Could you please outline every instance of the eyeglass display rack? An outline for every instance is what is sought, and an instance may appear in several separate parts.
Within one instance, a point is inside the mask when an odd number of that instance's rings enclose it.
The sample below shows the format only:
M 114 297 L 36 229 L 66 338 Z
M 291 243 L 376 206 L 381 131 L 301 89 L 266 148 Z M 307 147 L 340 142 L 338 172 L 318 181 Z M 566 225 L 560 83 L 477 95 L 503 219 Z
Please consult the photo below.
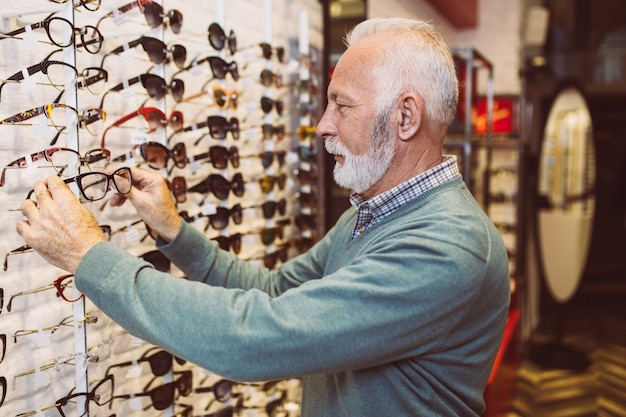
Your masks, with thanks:
M 5 34 L 26 27 L 22 33 L 0 39 L 0 121 L 17 114 L 18 124 L 0 123 L 4 135 L 0 148 L 4 170 L 0 208 L 6 214 L 1 226 L 6 264 L 0 288 L 0 343 L 4 343 L 0 363 L 1 415 L 57 415 L 59 406 L 66 416 L 99 415 L 149 416 L 196 415 L 238 408 L 247 415 L 298 415 L 299 380 L 236 385 L 192 364 L 180 360 L 126 333 L 85 298 L 69 303 L 57 296 L 52 280 L 65 274 L 28 250 L 14 228 L 21 215 L 17 209 L 35 181 L 55 173 L 44 157 L 53 137 L 57 139 L 53 147 L 67 148 L 87 159 L 89 152 L 106 146 L 116 166 L 147 166 L 139 153 L 143 144 L 155 141 L 154 149 L 166 148 L 167 167 L 159 170 L 172 184 L 175 177 L 185 178 L 188 187 L 185 201 L 181 198 L 179 208 L 189 216 L 190 223 L 210 237 L 224 241 L 233 252 L 234 236 L 241 236 L 240 258 L 274 268 L 318 239 L 321 222 L 317 140 L 314 129 L 319 113 L 317 49 L 321 43 L 321 31 L 310 16 L 320 16 L 317 2 L 265 1 L 258 4 L 224 0 L 197 2 L 154 2 L 157 13 L 147 17 L 134 2 L 85 0 L 56 4 L 48 0 L 35 0 L 26 5 L 16 1 L 0 5 L 0 31 Z M 108 195 L 101 200 L 84 203 L 110 233 L 112 242 L 182 278 L 175 266 L 161 266 L 152 240 L 130 204 L 116 209 L 107 206 Z M 231 179 L 240 172 L 245 195 L 220 199 L 211 192 L 189 192 L 211 174 Z M 219 50 L 207 42 L 207 27 L 212 22 L 225 33 Z M 149 97 L 140 74 L 153 74 L 163 97 Z M 51 129 L 45 114 L 32 117 L 31 109 L 60 115 L 63 134 Z M 94 45 L 90 27 L 97 27 L 103 38 L 101 50 L 93 55 L 85 50 Z M 156 41 L 145 42 L 148 36 L 166 45 L 165 62 L 154 63 Z M 174 163 L 177 142 L 184 144 L 188 160 L 177 167 Z M 68 278 L 60 285 L 69 301 L 80 297 Z M 203 58 L 220 57 L 224 74 L 216 74 Z M 182 69 L 176 65 L 175 45 L 184 46 L 187 54 Z M 175 132 L 172 124 L 178 111 L 184 116 L 183 131 Z M 43 23 L 47 16 L 61 17 L 62 30 Z M 185 17 L 179 34 L 172 31 L 177 10 Z M 239 139 L 234 139 L 228 121 L 239 119 Z M 175 99 L 177 77 L 185 84 L 180 100 Z M 210 146 L 220 146 L 229 151 L 207 157 Z M 65 171 L 63 177 L 88 172 L 88 167 L 77 165 L 75 172 Z M 74 40 L 70 47 L 59 47 L 52 42 L 62 38 Z M 224 131 L 224 138 L 213 139 L 208 127 Z M 242 207 L 240 225 L 233 222 L 236 205 Z M 233 146 L 238 148 L 239 167 L 233 166 Z M 259 75 L 264 69 L 270 78 L 264 86 Z M 237 51 L 228 51 L 236 32 Z M 209 117 L 220 117 L 217 126 L 208 124 Z M 284 47 L 284 61 L 276 58 L 280 47 Z M 148 122 L 168 124 L 153 130 Z M 217 160 L 225 159 L 226 165 L 212 166 Z M 240 79 L 231 77 L 236 64 Z M 107 83 L 98 83 L 106 70 Z M 228 216 L 220 222 L 217 215 L 227 212 Z M 103 114 L 86 111 L 102 108 Z M 76 183 L 69 184 L 80 196 Z M 299 19 L 283 19 L 286 14 Z M 148 116 L 160 115 L 156 121 Z

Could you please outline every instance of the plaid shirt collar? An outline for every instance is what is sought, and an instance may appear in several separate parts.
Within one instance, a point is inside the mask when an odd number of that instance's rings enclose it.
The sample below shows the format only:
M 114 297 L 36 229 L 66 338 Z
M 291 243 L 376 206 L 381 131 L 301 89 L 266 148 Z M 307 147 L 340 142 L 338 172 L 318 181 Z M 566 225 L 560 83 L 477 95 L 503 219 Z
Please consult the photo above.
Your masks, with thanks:
M 357 220 L 352 234 L 352 238 L 357 237 L 365 231 L 373 226 L 408 202 L 427 191 L 460 175 L 458 169 L 456 162 L 456 157 L 451 155 L 444 155 L 442 163 L 406 181 L 387 191 L 368 200 L 362 194 L 354 193 L 350 195 L 350 202 L 357 210 Z

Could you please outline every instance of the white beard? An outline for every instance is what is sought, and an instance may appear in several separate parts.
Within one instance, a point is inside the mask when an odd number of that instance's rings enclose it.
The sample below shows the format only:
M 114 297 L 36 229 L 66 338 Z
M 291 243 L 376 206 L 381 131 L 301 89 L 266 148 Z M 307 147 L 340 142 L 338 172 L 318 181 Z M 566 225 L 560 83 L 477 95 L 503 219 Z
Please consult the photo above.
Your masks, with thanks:
M 372 137 L 370 147 L 367 153 L 363 155 L 355 155 L 348 151 L 348 149 L 335 138 L 325 140 L 325 148 L 330 154 L 342 156 L 345 161 L 343 164 L 336 162 L 333 172 L 333 176 L 335 181 L 339 186 L 353 190 L 354 192 L 361 193 L 367 190 L 377 183 L 387 171 L 394 157 L 394 152 L 393 133 L 386 122 L 378 118 L 373 122 L 371 137 Z

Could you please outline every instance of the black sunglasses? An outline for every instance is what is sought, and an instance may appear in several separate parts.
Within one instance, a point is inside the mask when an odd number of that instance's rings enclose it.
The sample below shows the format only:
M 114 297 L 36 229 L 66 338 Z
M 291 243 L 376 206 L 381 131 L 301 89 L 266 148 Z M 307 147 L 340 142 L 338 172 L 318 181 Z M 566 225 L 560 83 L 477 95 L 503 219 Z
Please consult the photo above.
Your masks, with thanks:
M 235 61 L 227 62 L 220 57 L 216 56 L 209 56 L 196 61 L 184 69 L 188 70 L 206 62 L 208 62 L 212 72 L 212 74 L 215 79 L 224 80 L 227 74 L 231 73 L 230 74 L 236 82 L 239 78 L 238 66 Z
M 155 2 L 150 2 L 144 5 L 143 13 L 146 19 L 146 21 L 152 28 L 156 28 L 160 26 L 168 23 L 173 33 L 179 34 L 181 30 L 183 21 L 183 16 L 181 12 L 175 9 L 165 12 L 163 6 Z
M 208 30 L 208 39 L 210 44 L 214 49 L 219 51 L 223 50 L 225 46 L 227 46 L 232 56 L 237 50 L 237 40 L 234 31 L 231 29 L 227 38 L 224 30 L 219 23 L 214 22 L 209 25 Z
M 192 371 L 189 370 L 180 372 L 181 376 L 175 380 L 145 391 L 140 393 L 119 395 L 113 396 L 112 399 L 128 399 L 145 396 L 150 397 L 153 407 L 157 410 L 163 410 L 168 408 L 174 403 L 176 396 L 176 391 L 183 396 L 188 396 L 192 391 Z M 149 386 L 152 381 L 147 385 Z
M 123 53 L 130 48 L 133 48 L 140 45 L 147 54 L 150 60 L 156 64 L 163 64 L 169 62 L 171 55 L 171 59 L 180 70 L 184 68 L 187 55 L 187 50 L 183 45 L 175 44 L 169 47 L 161 40 L 153 37 L 141 36 L 141 37 L 125 44 L 119 46 L 107 53 L 103 58 L 100 66 L 103 67 L 104 61 L 106 57 L 112 54 L 119 54 Z
M 201 153 L 194 156 L 193 159 L 195 162 L 199 161 L 208 160 L 215 169 L 226 169 L 228 161 L 230 160 L 231 164 L 234 168 L 238 168 L 240 165 L 239 149 L 235 146 L 227 147 L 216 145 L 210 147 L 208 152 Z
M 234 224 L 241 224 L 243 219 L 243 210 L 241 204 L 238 203 L 230 208 L 220 206 L 215 208 L 215 213 L 207 215 L 201 214 L 191 217 L 186 210 L 179 213 L 180 215 L 186 222 L 191 223 L 197 219 L 203 217 L 207 217 L 209 221 L 205 230 L 210 226 L 217 230 L 224 230 L 228 225 L 229 219 L 232 219 Z
M 134 361 L 123 362 L 111 365 L 106 369 L 105 375 L 109 375 L 111 370 L 118 367 L 136 366 L 135 363 L 148 363 L 151 371 L 155 376 L 162 376 L 171 371 L 174 359 L 181 365 L 186 364 L 186 361 L 175 356 L 168 352 L 157 347 L 153 347 L 144 352 L 144 353 L 141 357 Z
M 150 97 L 155 100 L 160 100 L 170 91 L 176 103 L 182 101 L 185 89 L 184 81 L 176 78 L 172 79 L 168 85 L 165 80 L 165 79 L 157 75 L 148 73 L 144 73 L 132 78 L 113 87 L 103 95 L 99 108 L 103 108 L 104 99 L 108 93 L 113 91 L 118 92 L 123 90 L 129 86 L 140 82 L 147 92 Z
M 189 188 L 188 187 L 188 192 L 193 192 L 202 194 L 206 194 L 212 191 L 217 198 L 223 200 L 227 199 L 230 191 L 235 195 L 240 197 L 244 195 L 245 187 L 243 177 L 241 173 L 235 173 L 231 181 L 218 174 L 211 174 L 199 183 Z
M 230 236 L 218 236 L 211 239 L 214 240 L 218 243 L 219 248 L 223 250 L 228 251 L 232 250 L 236 254 L 240 254 L 241 248 L 242 236 L 240 232 Z
M 210 136 L 214 139 L 220 140 L 225 139 L 228 132 L 230 132 L 234 140 L 239 139 L 240 135 L 240 130 L 239 119 L 235 117 L 228 119 L 222 116 L 208 116 L 206 120 L 202 122 L 188 126 L 182 129 L 183 132 L 194 131 L 208 126 Z M 195 144 L 199 143 L 200 137 Z

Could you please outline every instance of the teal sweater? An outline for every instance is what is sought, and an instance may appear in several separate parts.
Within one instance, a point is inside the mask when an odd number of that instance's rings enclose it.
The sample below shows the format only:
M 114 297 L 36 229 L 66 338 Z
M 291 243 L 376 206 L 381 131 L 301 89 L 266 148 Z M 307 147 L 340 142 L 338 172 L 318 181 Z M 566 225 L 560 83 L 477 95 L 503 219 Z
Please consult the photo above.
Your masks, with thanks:
M 168 350 L 226 378 L 243 381 L 285 379 L 303 376 L 302 416 L 306 417 L 373 416 L 478 416 L 484 411 L 483 393 L 503 332 L 509 304 L 509 278 L 505 249 L 497 231 L 459 177 L 422 194 L 355 239 L 350 238 L 357 211 L 349 209 L 323 239 L 308 252 L 284 263 L 276 273 L 245 262 L 226 252 L 185 222 L 173 242 L 159 247 L 186 275 L 190 281 L 156 271 L 147 263 L 105 241 L 88 251 L 75 274 L 76 286 L 102 310 L 132 334 Z

